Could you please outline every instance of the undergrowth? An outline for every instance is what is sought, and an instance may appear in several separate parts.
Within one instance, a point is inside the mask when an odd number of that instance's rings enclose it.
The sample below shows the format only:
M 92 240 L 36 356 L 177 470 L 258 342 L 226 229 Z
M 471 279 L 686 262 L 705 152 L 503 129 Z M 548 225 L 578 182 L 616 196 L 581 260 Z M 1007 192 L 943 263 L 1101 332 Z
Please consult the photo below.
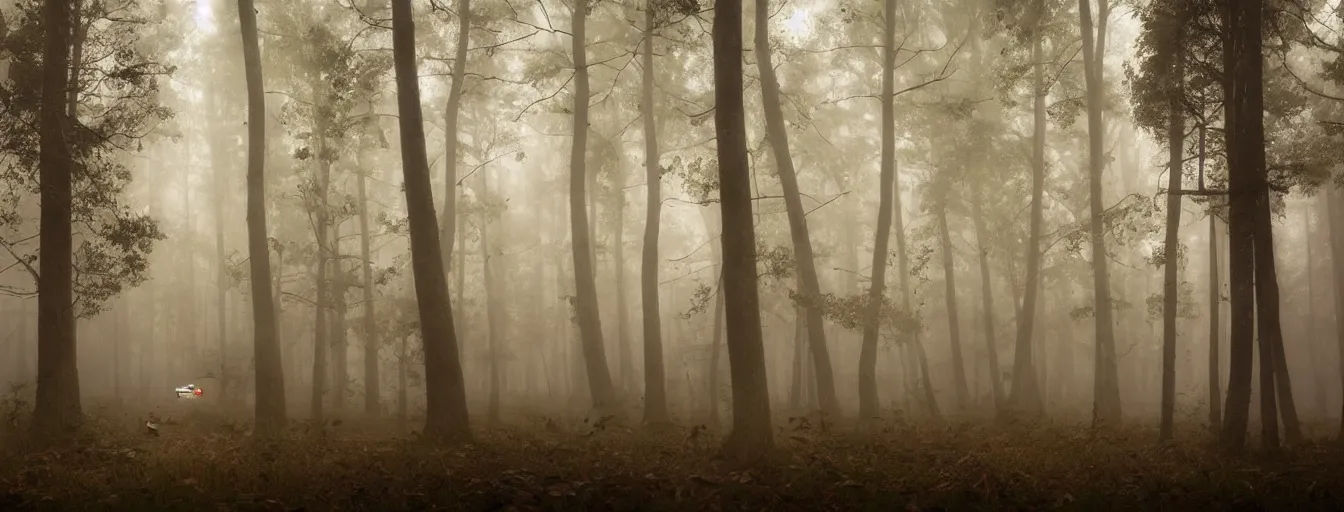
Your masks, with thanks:
M 189 412 L 178 418 L 161 418 L 157 435 L 150 433 L 140 415 L 105 412 L 91 416 L 82 439 L 67 448 L 38 451 L 22 445 L 22 436 L 9 431 L 0 465 L 0 510 L 680 510 L 1344 510 L 1344 454 L 1332 444 L 1298 445 L 1275 457 L 1230 457 L 1212 449 L 1202 427 L 1185 426 L 1186 438 L 1158 447 L 1154 430 L 1138 427 L 1096 434 L 1080 426 L 1056 423 L 1008 425 L 950 420 L 935 424 L 830 425 L 822 429 L 817 418 L 780 419 L 775 450 L 764 464 L 739 469 L 716 457 L 720 438 L 701 428 L 671 427 L 652 432 L 618 422 L 570 422 L 520 417 L 497 429 L 478 428 L 474 443 L 456 446 L 433 446 L 392 422 L 295 423 L 278 441 L 253 439 L 245 423 L 216 414 Z

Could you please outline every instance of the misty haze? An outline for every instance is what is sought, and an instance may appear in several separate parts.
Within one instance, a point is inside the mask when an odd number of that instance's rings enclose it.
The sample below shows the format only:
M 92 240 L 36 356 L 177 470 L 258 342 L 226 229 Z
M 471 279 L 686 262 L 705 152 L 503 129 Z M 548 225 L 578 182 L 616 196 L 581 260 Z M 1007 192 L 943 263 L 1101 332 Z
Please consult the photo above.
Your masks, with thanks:
M 0 16 L 0 510 L 1344 510 L 1344 15 L 1339 0 L 484 0 L 2 0 Z

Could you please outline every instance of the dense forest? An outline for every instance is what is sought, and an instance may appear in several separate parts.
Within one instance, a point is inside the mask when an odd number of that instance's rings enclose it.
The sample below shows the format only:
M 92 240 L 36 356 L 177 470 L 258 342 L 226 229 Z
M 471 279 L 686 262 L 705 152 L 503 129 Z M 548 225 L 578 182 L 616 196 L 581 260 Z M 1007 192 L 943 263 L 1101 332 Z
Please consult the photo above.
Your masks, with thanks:
M 0 356 L 0 508 L 80 507 L 95 501 L 115 509 L 325 509 L 616 510 L 701 508 L 807 510 L 832 502 L 877 509 L 1342 508 L 1344 500 L 1344 135 L 1344 3 L 1309 0 L 708 0 L 8 0 L 0 3 Z

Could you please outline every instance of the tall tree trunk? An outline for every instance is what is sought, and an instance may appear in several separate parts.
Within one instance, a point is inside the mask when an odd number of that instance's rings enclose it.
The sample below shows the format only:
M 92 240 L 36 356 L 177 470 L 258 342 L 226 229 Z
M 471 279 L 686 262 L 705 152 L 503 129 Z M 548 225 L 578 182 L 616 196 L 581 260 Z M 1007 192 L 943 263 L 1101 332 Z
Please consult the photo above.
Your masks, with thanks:
M 329 272 L 334 273 L 330 303 L 331 308 L 330 359 L 332 382 L 331 391 L 332 412 L 338 416 L 343 415 L 349 391 L 348 348 L 347 325 L 347 304 L 346 293 L 349 287 L 343 254 L 341 250 L 341 238 L 340 221 L 332 224 L 331 260 L 327 263 L 330 267 Z
M 456 209 L 457 203 L 458 123 L 467 63 L 467 52 L 470 41 L 470 0 L 456 0 L 456 8 L 458 19 L 457 43 L 452 69 L 452 78 L 445 110 L 444 201 L 439 239 L 442 246 L 443 267 L 447 273 L 464 274 L 460 266 L 452 266 L 455 232 L 458 231 Z M 461 300 L 462 290 L 460 286 L 453 290 L 459 295 L 457 300 Z
M 1035 371 L 1032 362 L 1031 344 L 1035 315 L 1028 313 L 1035 310 L 1040 266 L 1040 244 L 1043 220 L 1043 193 L 1045 173 L 1044 155 L 1046 128 L 1045 102 L 1047 93 L 1044 80 L 1042 40 L 1044 1 L 1035 0 L 1037 15 L 1032 37 L 1033 85 L 1034 104 L 1032 197 L 1030 210 L 1030 233 L 1026 248 L 1026 274 L 1023 298 L 1017 310 L 1017 330 L 1014 365 L 1009 398 L 1010 409 L 1034 415 L 1041 413 L 1042 407 Z M 1091 45 L 1085 42 L 1084 47 Z
M 893 197 L 895 177 L 894 88 L 893 68 L 896 49 L 895 36 L 897 0 L 883 0 L 885 25 L 882 58 L 881 139 L 879 188 L 879 198 L 871 270 L 872 274 L 869 288 L 861 343 L 859 365 L 859 419 L 863 420 L 876 417 L 880 409 L 876 376 L 881 306 L 885 295 L 887 259 L 893 212 Z
M 415 49 L 415 33 L 410 0 L 392 0 L 394 65 L 396 79 L 405 194 L 407 202 L 413 273 L 424 349 L 426 396 L 427 400 L 425 434 L 429 437 L 470 439 L 464 382 L 439 243 L 429 177 L 429 167 L 426 155 Z
M 376 327 L 372 269 L 370 242 L 371 234 L 368 219 L 369 211 L 366 184 L 368 171 L 362 164 L 358 170 L 357 187 L 358 200 L 360 205 L 359 215 L 362 282 L 362 325 L 364 348 L 364 380 L 365 414 L 370 417 L 376 417 L 380 414 L 379 357 L 380 337 Z
M 708 395 L 710 399 L 708 423 L 711 429 L 717 430 L 720 423 L 719 399 L 720 377 L 720 358 L 724 327 L 724 314 L 723 273 L 721 269 L 715 291 L 716 296 L 713 326 L 713 331 L 710 348 L 708 384 L 709 390 Z
M 831 363 L 827 346 L 820 300 L 820 288 L 804 210 L 781 106 L 779 86 L 772 63 L 769 36 L 769 0 L 755 0 L 755 51 L 761 83 L 762 100 L 768 137 L 783 191 L 798 275 L 799 293 L 806 309 L 809 345 L 814 362 L 820 403 L 823 413 L 835 418 L 839 412 Z
M 1122 422 L 1113 321 L 1113 312 L 1109 278 L 1109 269 L 1104 232 L 1102 186 L 1104 159 L 1101 88 L 1104 68 L 1105 34 L 1105 21 L 1109 15 L 1108 0 L 1099 0 L 1099 17 L 1101 25 L 1094 35 L 1090 0 L 1078 0 L 1082 34 L 1087 103 L 1089 146 L 1090 231 L 1092 264 L 1094 277 L 1095 360 L 1093 421 L 1095 426 L 1116 426 Z
M 1209 228 L 1208 232 L 1209 244 L 1209 292 L 1208 296 L 1209 310 L 1208 390 L 1209 394 L 1209 426 L 1211 432 L 1217 433 L 1222 423 L 1220 361 L 1219 349 L 1221 342 L 1221 278 L 1219 272 L 1220 261 L 1217 222 L 1217 216 L 1211 207 L 1209 214 Z M 1201 123 L 1199 127 L 1199 173 L 1203 176 L 1205 158 L 1206 126 Z
M 1337 341 L 1341 383 L 1344 384 L 1344 205 L 1340 205 L 1339 188 L 1330 183 L 1326 190 L 1325 198 L 1328 215 L 1328 229 L 1330 244 L 1330 255 L 1332 266 L 1334 297 L 1335 329 Z M 1337 439 L 1344 441 L 1344 410 L 1341 410 L 1341 419 Z
M 1228 3 L 1223 9 L 1225 147 L 1233 149 L 1228 152 L 1229 178 L 1229 273 L 1232 326 L 1230 330 L 1229 355 L 1230 361 L 1228 391 L 1220 442 L 1229 452 L 1243 451 L 1248 426 L 1254 346 L 1255 308 L 1254 284 L 1255 264 L 1254 240 L 1257 196 L 1264 195 L 1258 187 L 1257 167 L 1263 168 L 1263 127 L 1261 113 L 1263 102 L 1260 22 L 1263 3 L 1259 0 Z
M 912 305 L 912 292 L 909 282 L 909 269 L 908 252 L 904 230 L 899 171 L 893 160 L 892 200 L 892 221 L 897 244 L 899 286 L 902 294 L 903 308 L 912 314 L 918 315 L 919 308 Z M 936 418 L 941 415 L 932 384 L 932 380 L 927 367 L 927 359 L 923 349 L 921 335 L 916 333 L 912 336 L 907 352 L 907 363 L 914 377 L 918 378 L 918 385 L 923 393 L 923 400 L 931 415 Z
M 645 148 L 646 192 L 646 212 L 641 259 L 641 293 L 644 360 L 644 409 L 643 422 L 648 423 L 666 423 L 668 418 L 666 399 L 665 364 L 663 354 L 658 286 L 659 272 L 658 266 L 661 204 L 662 200 L 654 90 L 653 38 L 656 2 L 648 1 L 645 9 L 642 96 Z
M 992 282 L 988 255 L 989 249 L 988 237 L 982 205 L 982 192 L 979 184 L 973 185 L 972 214 L 976 232 L 979 265 L 981 282 L 982 318 L 987 359 L 995 409 L 997 411 L 1003 408 L 1002 376 L 995 337 L 995 324 Z
M 489 375 L 488 408 L 487 417 L 489 424 L 500 425 L 500 405 L 501 367 L 503 354 L 500 345 L 500 338 L 496 297 L 494 291 L 495 284 L 493 274 L 493 252 L 490 247 L 488 226 L 491 222 L 488 213 L 482 212 L 480 223 L 480 251 L 482 258 L 482 271 L 488 331 Z M 488 173 L 480 171 L 482 191 L 481 197 L 490 198 L 490 191 Z
M 588 213 L 586 209 L 586 152 L 589 124 L 589 84 L 585 37 L 586 1 L 575 4 L 572 17 L 572 52 L 575 74 L 574 79 L 573 140 L 570 159 L 570 205 L 571 236 L 579 328 L 582 339 L 583 355 L 590 394 L 595 410 L 605 410 L 614 405 L 614 396 L 605 353 L 593 268 L 594 264 L 593 246 L 590 236 Z
M 1303 438 L 1300 421 L 1297 415 L 1284 346 L 1280 314 L 1280 296 L 1278 287 L 1269 194 L 1267 175 L 1262 164 L 1260 188 L 1266 193 L 1262 199 L 1257 195 L 1258 207 L 1254 238 L 1255 248 L 1255 268 L 1257 319 L 1258 334 L 1262 343 L 1268 343 L 1271 355 L 1269 359 L 1273 365 L 1272 371 L 1278 414 L 1282 417 L 1284 441 L 1290 445 L 1300 444 Z M 1262 353 L 1262 364 L 1266 361 Z
M 624 195 L 626 176 L 623 159 L 620 160 L 613 183 L 613 199 L 615 210 L 612 238 L 616 293 L 618 353 L 619 354 L 620 388 L 624 394 L 634 389 L 633 349 L 630 342 L 629 323 L 629 315 L 624 240 L 626 201 Z
M 40 151 L 39 168 L 41 212 L 39 241 L 40 245 L 38 289 L 38 373 L 33 422 L 34 433 L 41 437 L 61 438 L 72 434 L 82 417 L 77 359 L 73 286 L 72 187 L 73 161 L 66 142 L 65 126 L 70 120 L 64 111 L 63 93 L 68 87 L 68 66 L 70 7 L 66 1 L 46 0 L 43 13 L 44 33 L 41 114 L 39 122 Z
M 966 383 L 966 373 L 961 349 L 960 328 L 957 312 L 954 254 L 947 219 L 947 195 L 946 190 L 938 205 L 935 206 L 942 251 L 945 282 L 945 295 L 947 310 L 950 343 L 952 356 L 953 375 L 958 408 L 964 410 L 969 406 L 970 398 Z
M 324 407 L 324 396 L 327 388 L 326 381 L 328 369 L 329 320 L 327 313 L 330 290 L 330 269 L 331 263 L 329 241 L 329 209 L 328 201 L 330 181 L 330 167 L 326 158 L 324 118 L 319 114 L 316 121 L 316 134 L 318 174 L 316 192 L 318 196 L 315 202 L 316 208 L 316 222 L 314 227 L 317 247 L 317 258 L 315 276 L 314 327 L 314 346 L 311 379 L 310 416 L 313 421 L 320 422 L 325 418 Z
M 1180 236 L 1179 232 L 1182 202 L 1181 196 L 1185 140 L 1184 90 L 1182 86 L 1184 79 L 1183 51 L 1174 51 L 1173 76 L 1176 84 L 1170 92 L 1169 98 L 1167 142 L 1169 151 L 1167 197 L 1167 212 L 1164 247 L 1163 322 L 1163 346 L 1160 442 L 1169 442 L 1173 438 L 1176 376 L 1177 315 L 1179 291 L 1179 269 L 1181 265 Z M 1178 35 L 1172 42 L 1174 48 L 1181 48 L 1181 39 Z
M 742 40 L 742 0 L 714 0 L 715 11 L 712 31 L 714 72 L 715 119 L 720 185 L 725 306 L 736 313 L 727 317 L 726 327 L 733 400 L 733 427 L 723 446 L 726 456 L 742 461 L 760 460 L 773 444 L 756 271 L 756 254 L 750 170 L 748 162 L 743 101 Z
M 229 399 L 228 390 L 227 327 L 226 315 L 227 311 L 227 279 L 226 258 L 224 246 L 224 224 L 223 220 L 225 191 L 227 188 L 222 178 L 223 166 L 217 158 L 212 172 L 216 178 L 214 202 L 216 262 L 216 333 L 218 346 L 219 376 L 220 387 L 219 391 L 221 398 Z

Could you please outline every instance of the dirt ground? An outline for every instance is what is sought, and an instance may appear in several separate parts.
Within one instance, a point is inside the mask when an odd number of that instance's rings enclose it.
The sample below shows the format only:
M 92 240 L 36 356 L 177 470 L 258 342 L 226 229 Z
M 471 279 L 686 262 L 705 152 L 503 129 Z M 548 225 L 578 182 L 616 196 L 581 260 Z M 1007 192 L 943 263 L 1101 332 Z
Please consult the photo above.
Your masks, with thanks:
M 91 415 L 82 438 L 76 445 L 39 451 L 23 444 L 20 432 L 9 435 L 0 464 L 0 510 L 474 510 L 1178 510 L 1344 510 L 1344 450 L 1330 441 L 1293 447 L 1271 458 L 1257 453 L 1234 458 L 1213 449 L 1204 427 L 1183 424 L 1178 441 L 1158 447 L 1154 430 L 1142 427 L 1095 434 L 1083 426 L 1053 423 L 1012 425 L 959 420 L 914 424 L 891 422 L 869 426 L 821 425 L 819 418 L 778 419 L 775 450 L 765 462 L 748 468 L 734 467 L 717 457 L 720 435 L 683 425 L 653 432 L 614 419 L 595 429 L 592 422 L 536 416 L 516 418 L 497 428 L 476 427 L 476 441 L 461 446 L 432 446 L 395 421 L 295 423 L 279 442 L 264 442 L 250 436 L 248 422 L 187 408 L 159 421 L 156 436 L 136 413 Z

